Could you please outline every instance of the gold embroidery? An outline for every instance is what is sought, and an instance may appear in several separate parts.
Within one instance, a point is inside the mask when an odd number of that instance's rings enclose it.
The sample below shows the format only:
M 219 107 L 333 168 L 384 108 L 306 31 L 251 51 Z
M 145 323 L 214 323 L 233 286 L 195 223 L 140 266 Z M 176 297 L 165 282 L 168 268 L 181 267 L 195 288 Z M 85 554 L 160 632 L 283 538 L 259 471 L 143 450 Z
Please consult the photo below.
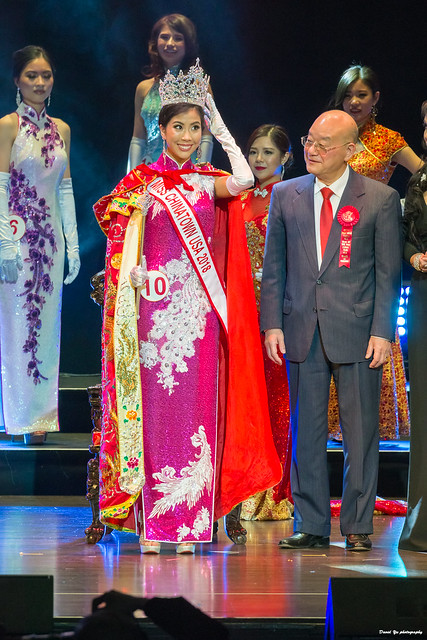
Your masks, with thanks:
M 125 399 L 133 396 L 137 387 L 137 375 L 139 375 L 139 357 L 135 340 L 129 338 L 130 326 L 126 323 L 122 323 L 120 330 L 120 335 L 118 341 L 119 350 L 116 354 L 116 378 L 119 378 L 122 386 Z
M 268 215 L 266 215 L 261 222 L 261 230 L 258 226 L 255 221 L 245 222 L 246 234 L 251 266 L 255 296 L 258 310 L 259 309 L 261 290 L 261 283 L 260 279 L 256 277 L 256 273 L 263 267 L 263 260 L 265 244 L 265 230 L 267 223 L 267 219 Z
M 122 259 L 122 253 L 115 253 L 111 258 L 111 265 L 114 269 L 119 270 L 120 268 L 121 263 Z
M 109 362 L 114 359 L 114 342 L 113 337 L 114 323 L 114 319 L 110 316 L 105 316 L 104 325 L 104 331 L 105 335 L 104 342 L 104 347 L 106 351 L 106 357 Z
M 107 285 L 106 306 L 107 311 L 111 310 L 114 306 L 117 293 L 117 287 L 113 282 L 111 278 L 112 277 L 109 277 Z
M 138 191 L 138 193 L 134 192 L 128 200 L 129 206 L 131 206 L 139 208 L 138 206 L 138 202 L 141 197 L 141 195 Z
M 122 198 L 116 196 L 112 201 L 109 207 L 109 213 L 113 212 L 114 213 L 119 213 L 126 216 L 130 215 L 128 208 L 129 202 L 128 198 Z

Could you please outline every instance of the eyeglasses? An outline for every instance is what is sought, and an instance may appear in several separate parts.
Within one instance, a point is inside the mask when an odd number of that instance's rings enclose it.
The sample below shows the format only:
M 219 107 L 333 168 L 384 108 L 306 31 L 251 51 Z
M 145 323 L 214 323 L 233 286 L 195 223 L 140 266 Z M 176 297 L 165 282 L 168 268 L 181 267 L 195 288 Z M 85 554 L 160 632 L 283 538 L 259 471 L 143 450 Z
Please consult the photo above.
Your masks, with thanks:
M 314 147 L 315 152 L 322 156 L 324 156 L 329 152 L 333 150 L 349 144 L 349 142 L 339 145 L 332 147 L 326 147 L 320 143 L 316 142 L 312 140 L 306 135 L 306 136 L 301 137 L 301 143 L 304 148 Z

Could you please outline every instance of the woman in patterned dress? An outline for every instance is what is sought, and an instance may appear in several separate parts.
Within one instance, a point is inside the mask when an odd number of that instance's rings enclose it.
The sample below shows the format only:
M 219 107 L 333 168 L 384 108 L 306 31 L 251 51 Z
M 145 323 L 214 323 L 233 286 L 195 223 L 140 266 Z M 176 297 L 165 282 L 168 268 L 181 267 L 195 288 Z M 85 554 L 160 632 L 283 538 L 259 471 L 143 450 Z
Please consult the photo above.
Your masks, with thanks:
M 74 202 L 69 163 L 70 129 L 64 121 L 47 116 L 45 105 L 49 100 L 53 85 L 53 69 L 49 56 L 41 47 L 28 46 L 14 53 L 13 77 L 17 88 L 17 110 L 0 119 L 0 350 L 3 411 L 6 431 L 10 434 L 23 434 L 26 444 L 41 444 L 45 439 L 46 433 L 59 430 L 57 411 L 62 287 L 65 250 L 68 258 L 69 272 L 64 282 L 68 284 L 77 276 L 80 265 Z
M 147 71 L 147 79 L 142 81 L 137 85 L 134 104 L 135 108 L 133 132 L 129 150 L 128 171 L 142 163 L 149 164 L 155 161 L 162 152 L 162 138 L 160 132 L 158 120 L 161 104 L 159 93 L 159 82 L 168 70 L 175 74 L 182 68 L 185 72 L 195 62 L 198 51 L 196 28 L 192 21 L 184 15 L 174 13 L 162 17 L 153 25 L 148 45 L 150 64 Z M 200 145 L 200 151 L 193 154 L 193 161 L 199 155 L 198 162 L 209 162 L 212 154 L 213 140 L 208 130 L 204 129 Z
M 190 159 L 202 136 L 203 109 L 181 95 L 181 103 L 164 105 L 159 116 L 160 130 L 168 148 L 152 166 L 140 165 L 126 176 L 111 194 L 95 204 L 95 214 L 108 237 L 107 246 L 103 341 L 103 436 L 100 460 L 100 505 L 102 521 L 112 527 L 139 533 L 142 553 L 160 553 L 160 542 L 176 543 L 177 553 L 195 553 L 195 542 L 211 542 L 215 519 L 229 512 L 234 506 L 257 491 L 278 483 L 282 473 L 271 435 L 264 378 L 258 367 L 262 358 L 250 268 L 241 217 L 231 211 L 227 222 L 220 210 L 215 212 L 214 199 L 235 196 L 252 183 L 251 171 L 208 95 L 211 130 L 228 154 L 233 172 L 230 177 L 208 165 L 196 168 Z M 224 293 L 221 276 L 226 272 L 227 282 Z M 164 82 L 174 83 L 169 73 Z M 194 66 L 189 73 L 198 73 Z
M 380 99 L 380 91 L 378 79 L 374 71 L 367 66 L 353 65 L 344 71 L 338 83 L 336 91 L 331 103 L 331 107 L 343 109 L 353 117 L 359 127 L 359 137 L 356 152 L 348 163 L 356 172 L 376 180 L 388 183 L 396 166 L 400 164 L 413 173 L 422 165 L 422 161 L 407 144 L 401 134 L 378 124 L 375 119 L 378 112 L 377 105 Z M 410 426 L 405 374 L 402 353 L 398 334 L 396 331 L 396 340 L 392 345 L 392 355 L 383 368 L 383 377 L 381 394 L 379 426 L 381 440 L 408 438 Z M 338 408 L 335 388 L 332 383 L 329 413 L 329 437 L 340 439 Z
M 260 126 L 250 135 L 247 145 L 247 155 L 249 164 L 256 181 L 255 188 L 243 192 L 240 196 L 243 220 L 244 220 L 258 314 L 259 310 L 261 281 L 269 205 L 273 188 L 284 176 L 292 161 L 291 144 L 286 130 L 278 125 L 266 124 Z M 290 485 L 290 430 L 289 393 L 286 367 L 278 367 L 269 359 L 263 348 L 264 368 L 266 378 L 270 417 L 274 441 L 283 469 L 282 481 L 273 488 L 255 495 L 242 504 L 242 518 L 246 520 L 281 520 L 289 518 L 292 514 L 293 509 Z

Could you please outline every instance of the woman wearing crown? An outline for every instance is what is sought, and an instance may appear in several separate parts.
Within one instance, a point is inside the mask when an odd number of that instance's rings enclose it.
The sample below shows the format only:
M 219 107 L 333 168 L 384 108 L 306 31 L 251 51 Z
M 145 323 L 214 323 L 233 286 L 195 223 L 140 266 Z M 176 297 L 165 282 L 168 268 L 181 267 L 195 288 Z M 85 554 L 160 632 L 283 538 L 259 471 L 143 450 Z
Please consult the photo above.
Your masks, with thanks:
M 252 184 L 252 171 L 224 124 L 207 89 L 209 80 L 197 64 L 185 75 L 167 74 L 159 87 L 162 101 L 159 123 L 166 150 L 150 168 L 142 164 L 128 174 L 111 193 L 95 205 L 95 215 L 108 238 L 107 243 L 103 345 L 103 441 L 101 451 L 101 518 L 111 527 L 140 533 L 141 552 L 159 553 L 161 542 L 176 543 L 178 552 L 194 552 L 196 542 L 211 542 L 214 520 L 227 513 L 242 500 L 279 482 L 281 469 L 273 443 L 270 428 L 252 278 L 241 216 L 233 214 L 233 200 L 226 202 Z M 200 143 L 203 123 L 203 106 L 207 106 L 209 128 L 227 153 L 233 170 L 231 176 L 208 165 L 194 166 L 189 158 Z

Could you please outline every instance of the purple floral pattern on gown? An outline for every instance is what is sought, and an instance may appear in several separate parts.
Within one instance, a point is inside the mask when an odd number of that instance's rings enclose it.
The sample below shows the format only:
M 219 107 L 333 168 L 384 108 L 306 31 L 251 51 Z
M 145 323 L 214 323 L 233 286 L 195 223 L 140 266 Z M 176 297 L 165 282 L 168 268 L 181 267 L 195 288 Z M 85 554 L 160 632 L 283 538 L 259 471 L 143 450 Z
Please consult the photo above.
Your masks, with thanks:
M 36 186 L 31 186 L 22 171 L 16 171 L 13 161 L 10 170 L 11 176 L 9 186 L 9 209 L 21 217 L 27 225 L 30 220 L 33 226 L 24 235 L 21 241 L 29 245 L 28 257 L 23 260 L 30 265 L 31 278 L 26 280 L 24 284 L 25 291 L 17 295 L 25 296 L 25 302 L 23 307 L 27 311 L 26 315 L 28 330 L 28 337 L 23 346 L 24 353 L 30 353 L 30 358 L 27 368 L 27 375 L 32 377 L 35 384 L 40 383 L 40 379 L 46 379 L 40 371 L 38 366 L 43 362 L 37 358 L 39 332 L 42 326 L 41 312 L 46 301 L 45 297 L 42 293 L 51 294 L 53 290 L 53 283 L 48 272 L 53 265 L 53 260 L 46 250 L 47 246 L 52 254 L 57 251 L 52 225 L 45 221 L 50 217 L 49 208 L 44 198 L 38 198 Z
M 41 155 L 44 159 L 46 167 L 52 167 L 55 160 L 55 147 L 63 148 L 64 143 L 54 122 L 50 118 L 45 117 L 44 126 L 43 125 L 44 134 L 40 137 L 44 144 L 41 149 Z M 27 137 L 31 136 L 37 138 L 41 128 L 26 115 L 22 115 L 22 121 L 24 133 Z M 43 110 L 39 117 L 46 116 L 45 110 Z

